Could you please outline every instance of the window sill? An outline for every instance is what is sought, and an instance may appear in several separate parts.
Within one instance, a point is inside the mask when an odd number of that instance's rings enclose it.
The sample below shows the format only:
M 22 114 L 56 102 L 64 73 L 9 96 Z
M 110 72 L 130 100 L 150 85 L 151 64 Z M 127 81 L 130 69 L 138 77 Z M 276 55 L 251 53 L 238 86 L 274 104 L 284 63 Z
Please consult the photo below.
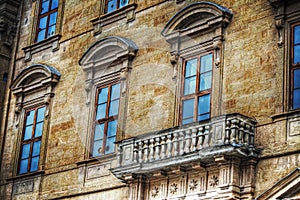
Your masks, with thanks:
M 17 175 L 13 177 L 6 179 L 8 181 L 14 181 L 19 179 L 23 179 L 32 178 L 34 176 L 45 174 L 45 171 L 44 170 L 40 170 L 40 171 L 33 172 L 19 175 Z
M 92 19 L 91 21 L 94 27 L 94 34 L 96 35 L 101 33 L 103 28 L 105 28 L 105 26 L 107 26 L 114 23 L 114 22 L 119 21 L 126 18 L 126 21 L 127 23 L 132 21 L 135 20 L 135 10 L 137 6 L 135 3 L 124 6 L 124 7 L 121 8 L 116 10 L 109 13 L 104 14 L 99 17 Z
M 52 48 L 52 50 L 53 52 L 58 50 L 59 48 L 59 41 L 61 37 L 62 36 L 58 34 L 56 35 L 55 35 L 39 42 L 33 44 L 29 46 L 23 48 L 25 55 L 25 62 L 30 61 L 32 57 L 33 54 L 37 53 L 46 49 Z
M 286 112 L 281 113 L 273 115 L 271 117 L 273 121 L 276 120 L 283 119 L 292 118 L 299 117 L 300 115 L 300 109 L 296 109 L 294 110 L 293 110 Z
M 75 163 L 79 166 L 84 165 L 88 165 L 97 164 L 99 163 L 111 161 L 116 159 L 117 155 L 116 153 L 112 153 L 112 154 L 105 155 L 97 157 L 89 158 Z

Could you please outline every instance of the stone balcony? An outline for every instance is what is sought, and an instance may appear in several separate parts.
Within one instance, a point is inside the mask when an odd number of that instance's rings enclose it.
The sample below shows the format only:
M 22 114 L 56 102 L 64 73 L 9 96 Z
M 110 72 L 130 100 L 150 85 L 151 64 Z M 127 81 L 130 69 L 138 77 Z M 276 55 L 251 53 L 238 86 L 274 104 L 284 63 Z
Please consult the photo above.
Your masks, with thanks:
M 118 143 L 118 166 L 111 170 L 115 176 L 125 181 L 131 179 L 135 175 L 154 174 L 158 172 L 167 172 L 175 168 L 186 168 L 194 165 L 203 165 L 211 163 L 220 158 L 233 156 L 242 159 L 248 159 L 252 157 L 257 157 L 257 152 L 254 147 L 256 126 L 256 121 L 240 114 L 230 114 L 213 118 L 209 121 L 165 130 L 159 132 L 151 133 L 128 139 L 123 140 Z

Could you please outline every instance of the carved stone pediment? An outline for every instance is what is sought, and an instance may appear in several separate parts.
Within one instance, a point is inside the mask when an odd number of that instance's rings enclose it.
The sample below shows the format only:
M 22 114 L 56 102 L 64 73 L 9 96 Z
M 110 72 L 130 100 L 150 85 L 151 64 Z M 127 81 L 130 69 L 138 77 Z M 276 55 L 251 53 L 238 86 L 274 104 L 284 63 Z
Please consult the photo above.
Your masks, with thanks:
M 211 2 L 199 2 L 188 5 L 184 8 L 175 14 L 169 21 L 163 30 L 162 35 L 167 38 L 168 43 L 177 38 L 189 35 L 196 35 L 202 34 L 204 30 L 210 29 L 215 26 L 216 27 L 220 26 L 225 27 L 231 20 L 233 14 L 226 8 Z
M 297 168 L 292 172 L 277 182 L 277 183 L 257 197 L 256 200 L 275 200 L 279 199 L 286 200 L 299 200 L 300 198 L 300 168 Z

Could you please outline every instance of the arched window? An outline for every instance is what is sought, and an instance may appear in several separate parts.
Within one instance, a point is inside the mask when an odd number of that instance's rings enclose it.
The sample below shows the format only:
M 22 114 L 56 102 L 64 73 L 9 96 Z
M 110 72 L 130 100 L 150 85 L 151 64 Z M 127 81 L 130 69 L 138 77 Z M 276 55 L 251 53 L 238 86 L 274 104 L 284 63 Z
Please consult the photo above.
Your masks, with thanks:
M 89 138 L 86 145 L 90 147 L 88 157 L 96 157 L 115 153 L 115 143 L 118 139 L 122 138 L 122 134 L 124 126 L 126 99 L 126 87 L 128 78 L 130 71 L 131 61 L 135 56 L 138 49 L 136 45 L 131 40 L 116 36 L 111 36 L 98 41 L 87 50 L 79 62 L 86 74 L 86 102 L 90 107 L 90 111 L 89 124 L 92 125 L 88 128 Z
M 226 27 L 230 22 L 233 14 L 226 8 L 211 2 L 197 2 L 189 5 L 182 9 L 173 16 L 166 25 L 162 32 L 162 34 L 171 45 L 172 62 L 176 71 L 177 77 L 181 80 L 177 92 L 179 99 L 178 107 L 179 113 L 177 117 L 179 124 L 183 125 L 194 122 L 206 120 L 213 116 L 220 115 L 220 93 L 222 85 L 221 71 L 223 58 L 222 49 L 223 49 L 224 33 Z
M 45 147 L 45 137 L 48 133 L 47 125 L 49 122 L 49 117 L 51 100 L 54 95 L 54 89 L 60 78 L 61 74 L 53 67 L 39 64 L 35 64 L 25 68 L 21 71 L 13 82 L 12 87 L 12 92 L 16 97 L 15 124 L 18 128 L 18 136 L 20 143 L 17 147 L 16 155 L 18 162 L 16 170 L 16 174 L 25 174 L 43 170 L 42 167 L 45 160 L 45 155 L 43 154 Z

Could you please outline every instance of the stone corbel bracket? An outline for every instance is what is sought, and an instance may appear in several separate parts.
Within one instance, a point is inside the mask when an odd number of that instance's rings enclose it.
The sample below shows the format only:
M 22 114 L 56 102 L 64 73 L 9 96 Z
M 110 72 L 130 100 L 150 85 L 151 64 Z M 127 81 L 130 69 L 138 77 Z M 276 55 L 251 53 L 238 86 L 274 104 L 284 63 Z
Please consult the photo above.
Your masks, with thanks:
M 276 11 L 276 16 L 274 17 L 275 21 L 275 26 L 277 30 L 278 34 L 278 41 L 277 43 L 279 47 L 283 47 L 284 41 L 284 35 L 285 19 L 284 21 L 285 15 L 284 16 L 285 8 L 285 1 L 283 0 L 268 0 L 270 4 Z
M 215 67 L 218 68 L 221 66 L 221 55 L 222 41 L 220 40 L 215 40 L 213 41 L 214 55 L 214 59 Z

